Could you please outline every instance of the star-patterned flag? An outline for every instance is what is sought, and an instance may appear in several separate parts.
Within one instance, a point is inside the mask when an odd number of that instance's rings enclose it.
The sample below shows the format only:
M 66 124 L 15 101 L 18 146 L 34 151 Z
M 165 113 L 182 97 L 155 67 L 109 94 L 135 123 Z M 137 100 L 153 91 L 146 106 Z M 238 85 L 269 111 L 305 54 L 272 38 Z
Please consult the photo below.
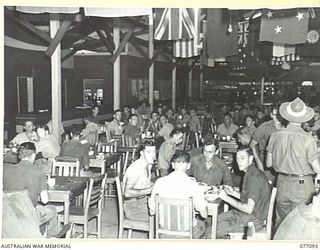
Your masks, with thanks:
M 154 8 L 155 18 L 155 22 L 154 39 L 159 40 L 172 40 L 187 39 L 191 39 L 196 36 L 196 29 L 197 23 L 194 23 L 199 21 L 199 18 L 195 19 L 195 13 L 198 13 L 194 9 L 182 8 Z
M 259 41 L 268 41 L 277 43 L 292 44 L 296 44 L 305 43 L 307 39 L 308 25 L 309 18 L 309 14 L 308 10 L 304 9 L 290 9 L 288 10 L 268 10 L 262 13 L 260 30 L 260 34 Z

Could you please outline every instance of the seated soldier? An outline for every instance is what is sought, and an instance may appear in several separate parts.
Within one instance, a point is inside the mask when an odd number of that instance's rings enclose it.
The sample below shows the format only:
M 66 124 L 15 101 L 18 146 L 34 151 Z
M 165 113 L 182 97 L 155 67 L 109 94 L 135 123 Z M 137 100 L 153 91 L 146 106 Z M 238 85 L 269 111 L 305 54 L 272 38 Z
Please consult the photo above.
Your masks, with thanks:
M 23 126 L 24 132 L 20 133 L 14 137 L 10 143 L 12 144 L 19 145 L 25 142 L 34 142 L 38 140 L 38 138 L 37 134 L 34 130 L 34 125 L 33 121 L 26 121 Z
M 73 157 L 78 159 L 80 163 L 80 169 L 88 170 L 89 168 L 89 144 L 83 144 L 80 139 L 81 130 L 82 130 L 80 126 L 76 125 L 74 125 L 71 129 L 71 130 L 70 134 L 72 139 L 70 141 L 66 141 L 62 144 L 60 154 L 60 156 L 66 156 Z
M 218 215 L 217 228 L 217 238 L 223 238 L 229 233 L 237 232 L 244 233 L 249 221 L 253 222 L 256 230 L 260 230 L 262 227 L 265 220 L 267 219 L 268 211 L 272 188 L 267 179 L 264 173 L 255 166 L 253 154 L 251 148 L 245 147 L 247 148 L 240 148 L 237 153 L 237 162 L 240 170 L 245 172 L 242 187 L 240 192 L 225 184 L 219 192 L 219 198 L 235 208 L 227 212 Z
M 175 152 L 177 148 L 177 144 L 178 145 L 182 143 L 183 135 L 183 133 L 181 129 L 174 129 L 170 134 L 170 135 L 169 139 L 164 141 L 161 145 L 159 150 L 158 161 L 158 168 L 160 172 L 160 175 L 163 176 L 168 175 L 170 168 L 171 159 Z
M 144 221 L 149 221 L 149 217 L 147 203 L 147 195 L 150 195 L 154 184 L 151 180 L 151 169 L 154 162 L 156 158 L 156 149 L 154 143 L 149 141 L 147 141 L 142 144 L 140 152 L 140 158 L 133 162 L 128 168 L 123 178 L 124 192 L 124 211 L 126 216 L 130 219 Z
M 91 116 L 84 118 L 84 123 L 85 121 L 86 127 L 82 130 L 81 134 L 81 138 L 82 140 L 86 140 L 89 145 L 94 146 L 95 144 L 98 140 L 98 136 L 100 128 L 98 124 L 93 121 L 93 117 L 89 117 Z
M 51 236 L 55 235 L 57 232 L 57 214 L 56 210 L 54 206 L 43 206 L 38 204 L 38 198 L 40 197 L 41 202 L 44 204 L 48 203 L 49 198 L 47 190 L 46 177 L 41 167 L 33 165 L 35 160 L 36 154 L 36 148 L 34 144 L 30 142 L 25 142 L 20 145 L 18 149 L 18 155 L 21 160 L 19 163 L 12 166 L 4 166 L 3 173 L 3 187 L 4 191 L 21 191 L 27 189 L 31 200 L 36 211 L 40 226 L 40 221 L 45 217 L 47 222 L 49 220 L 48 231 L 48 235 Z
M 220 137 L 227 136 L 234 137 L 234 135 L 236 132 L 238 128 L 238 126 L 233 123 L 231 114 L 229 113 L 225 113 L 223 117 L 223 120 L 224 122 L 218 126 L 217 131 L 217 132 Z
M 209 137 L 204 143 L 202 150 L 203 153 L 195 156 L 191 158 L 191 163 L 190 174 L 199 182 L 203 182 L 209 185 L 218 186 L 222 184 L 233 186 L 232 178 L 227 164 L 221 159 L 216 156 L 216 152 L 219 146 L 217 140 Z
M 180 199 L 189 199 L 189 196 L 193 198 L 194 209 L 199 212 L 202 218 L 207 218 L 207 208 L 203 190 L 197 183 L 197 182 L 191 179 L 186 173 L 190 166 L 190 156 L 187 152 L 183 151 L 177 151 L 172 158 L 172 168 L 175 170 L 167 176 L 159 178 L 155 183 L 151 196 L 149 200 L 149 206 L 151 216 L 155 213 L 155 195 L 159 194 L 159 197 L 171 198 Z M 200 220 L 194 220 L 193 226 L 194 228 L 194 233 L 193 238 L 199 238 L 204 232 L 204 222 Z M 186 225 L 189 223 L 183 223 Z M 186 219 L 189 220 L 188 216 Z
M 114 111 L 113 116 L 114 119 L 111 122 L 107 123 L 106 124 L 111 136 L 115 136 L 113 135 L 120 136 L 122 134 L 123 130 L 122 123 L 123 125 L 122 118 L 122 114 L 120 110 L 118 109 Z
M 49 134 L 49 129 L 47 125 L 39 125 L 37 128 L 37 134 L 39 138 L 39 141 L 35 143 L 37 153 L 42 153 L 43 157 L 46 158 L 54 158 L 59 155 L 60 151 L 60 146 L 57 140 L 53 135 Z
M 136 142 L 138 142 L 140 137 L 140 128 L 136 125 L 138 125 L 138 116 L 135 114 L 133 114 L 129 116 L 129 122 L 124 128 L 123 134 L 130 137 Z

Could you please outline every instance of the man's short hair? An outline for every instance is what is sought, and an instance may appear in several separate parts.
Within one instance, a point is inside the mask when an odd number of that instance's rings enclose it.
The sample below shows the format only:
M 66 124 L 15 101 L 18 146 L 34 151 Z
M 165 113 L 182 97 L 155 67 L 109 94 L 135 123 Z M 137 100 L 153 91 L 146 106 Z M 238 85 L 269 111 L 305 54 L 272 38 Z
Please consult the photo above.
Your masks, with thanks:
M 226 116 L 230 116 L 228 117 L 232 118 L 232 116 L 230 112 L 225 112 L 227 113 L 224 113 L 223 117 L 225 118 Z
M 33 153 L 36 153 L 36 148 L 34 143 L 30 142 L 24 142 L 26 143 L 22 143 L 18 148 L 18 156 L 21 160 L 22 159 L 29 156 Z
M 24 122 L 24 126 L 25 126 L 27 122 L 31 122 L 33 124 L 35 123 L 31 120 L 27 120 Z
M 42 128 L 43 129 L 46 131 L 49 131 L 49 128 L 47 124 L 40 124 L 36 126 L 36 129 Z
M 219 141 L 216 139 L 211 137 L 209 138 L 208 139 L 204 141 L 203 146 L 203 147 L 213 145 L 217 148 L 219 147 Z
M 163 114 L 162 115 L 161 113 L 160 118 L 162 117 L 166 117 L 164 118 L 167 119 L 167 115 Z
M 131 118 L 134 117 L 138 117 L 138 115 L 136 114 L 131 114 L 128 119 L 129 120 L 133 119 Z
M 252 155 L 253 157 L 253 152 L 251 148 L 247 146 L 240 146 L 237 150 L 237 152 L 242 152 L 243 151 L 247 153 L 249 157 L 250 156 Z
M 84 122 L 85 121 L 93 122 L 94 121 L 93 116 L 87 116 L 84 118 Z
M 190 154 L 188 152 L 181 150 L 177 150 L 174 155 L 173 155 L 171 160 L 172 162 L 189 163 L 190 161 Z
M 157 114 L 159 117 L 159 112 L 154 110 L 153 112 L 152 110 L 151 117 L 153 114 Z
M 71 130 L 70 128 L 70 132 L 71 132 L 73 136 L 78 135 L 80 135 L 82 131 L 82 130 L 81 126 L 77 125 L 72 125 Z
M 182 129 L 178 128 L 176 128 L 172 130 L 170 134 L 171 139 L 174 135 L 182 133 L 183 135 L 183 133 Z
M 245 128 L 246 127 L 241 127 L 237 130 L 237 134 L 240 135 L 242 135 L 247 134 Z
M 92 111 L 93 110 L 96 108 L 98 108 L 100 111 L 100 107 L 95 105 L 95 106 L 92 107 Z
M 144 150 L 145 150 L 146 147 L 154 146 L 155 148 L 155 143 L 152 141 L 147 141 L 143 142 L 140 146 L 138 150 L 140 152 Z
M 117 112 L 120 112 L 121 114 L 121 110 L 120 109 L 116 109 L 115 111 L 114 109 L 113 115 L 116 115 Z

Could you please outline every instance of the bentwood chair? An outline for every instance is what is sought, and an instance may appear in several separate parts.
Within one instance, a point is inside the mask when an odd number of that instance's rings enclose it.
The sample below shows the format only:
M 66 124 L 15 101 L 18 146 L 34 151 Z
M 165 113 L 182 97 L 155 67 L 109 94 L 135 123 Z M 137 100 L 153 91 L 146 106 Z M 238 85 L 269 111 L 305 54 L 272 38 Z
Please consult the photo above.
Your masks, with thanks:
M 51 172 L 51 175 L 54 176 L 80 176 L 80 164 L 78 159 L 76 158 L 65 156 L 57 156 L 53 161 Z
M 178 199 L 159 197 L 158 193 L 155 197 L 155 235 L 156 239 L 163 238 L 186 238 L 193 239 L 193 221 L 194 217 L 193 200 L 191 196 L 189 199 Z
M 89 185 L 85 194 L 85 201 L 84 206 L 71 206 L 70 208 L 69 219 L 71 223 L 83 225 L 83 237 L 87 238 L 89 233 L 97 236 L 97 238 L 101 238 L 102 222 L 102 202 L 104 190 L 106 179 L 106 175 L 102 174 L 93 178 L 90 178 Z M 92 219 L 96 219 L 96 226 L 97 230 L 92 232 L 88 232 L 88 224 Z M 63 223 L 64 217 L 64 211 L 58 213 L 58 221 Z
M 122 240 L 123 236 L 124 229 L 128 229 L 128 238 L 132 238 L 132 231 L 135 230 L 140 231 L 144 231 L 149 233 L 149 238 L 153 238 L 153 231 L 154 233 L 153 226 L 154 226 L 152 217 L 149 218 L 149 222 L 146 222 L 135 220 L 130 219 L 125 216 L 123 201 L 124 203 L 123 194 L 123 188 L 118 175 L 115 179 L 116 183 L 117 196 L 118 200 L 118 204 L 119 214 L 118 212 L 119 220 L 119 227 L 118 238 Z
M 272 234 L 272 226 L 274 207 L 277 190 L 277 188 L 273 187 L 270 199 L 270 201 L 268 209 L 268 213 L 267 218 L 262 229 L 257 231 L 255 230 L 253 222 L 249 222 L 248 224 L 248 228 L 250 228 L 252 233 L 252 236 L 247 236 L 247 239 L 250 240 L 271 240 Z M 239 233 L 229 233 L 232 239 L 233 234 L 235 234 L 239 235 Z M 243 238 L 244 234 L 239 237 Z

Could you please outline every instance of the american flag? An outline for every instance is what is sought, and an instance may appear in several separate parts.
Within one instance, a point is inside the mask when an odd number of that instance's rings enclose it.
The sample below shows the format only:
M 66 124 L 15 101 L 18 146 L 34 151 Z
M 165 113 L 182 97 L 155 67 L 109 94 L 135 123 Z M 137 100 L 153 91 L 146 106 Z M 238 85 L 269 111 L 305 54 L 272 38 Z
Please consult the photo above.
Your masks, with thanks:
M 196 9 L 186 8 L 155 8 L 155 26 L 154 39 L 159 40 L 173 40 L 186 39 L 190 39 L 194 38 L 197 34 L 196 26 L 199 25 L 195 22 L 199 20 L 198 12 Z

